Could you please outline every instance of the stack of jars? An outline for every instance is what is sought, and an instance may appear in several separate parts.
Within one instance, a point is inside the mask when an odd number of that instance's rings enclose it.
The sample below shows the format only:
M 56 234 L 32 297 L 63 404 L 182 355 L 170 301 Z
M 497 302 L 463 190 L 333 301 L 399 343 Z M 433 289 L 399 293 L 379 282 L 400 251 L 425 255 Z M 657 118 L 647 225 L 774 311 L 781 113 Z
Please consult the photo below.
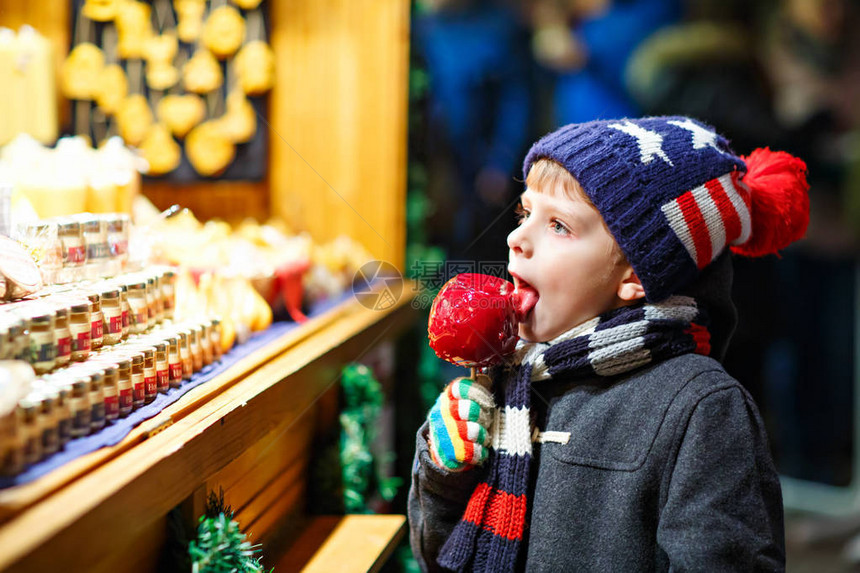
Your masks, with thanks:
M 124 271 L 128 263 L 129 216 L 121 213 L 98 214 L 85 213 L 77 215 L 43 220 L 16 228 L 16 238 L 28 247 L 36 256 L 47 284 L 65 284 L 114 276 Z
M 49 289 L 42 298 L 0 306 L 0 360 L 23 360 L 31 365 L 33 369 L 13 369 L 19 378 L 29 372 L 33 380 L 17 380 L 28 390 L 11 413 L 0 419 L 0 472 L 13 475 L 64 447 L 69 440 L 87 435 L 155 400 L 158 394 L 179 387 L 197 371 L 221 358 L 221 326 L 217 317 L 174 323 L 175 298 L 173 289 L 174 273 L 169 269 L 158 269 L 147 272 L 120 276 L 110 281 L 83 283 L 67 289 Z

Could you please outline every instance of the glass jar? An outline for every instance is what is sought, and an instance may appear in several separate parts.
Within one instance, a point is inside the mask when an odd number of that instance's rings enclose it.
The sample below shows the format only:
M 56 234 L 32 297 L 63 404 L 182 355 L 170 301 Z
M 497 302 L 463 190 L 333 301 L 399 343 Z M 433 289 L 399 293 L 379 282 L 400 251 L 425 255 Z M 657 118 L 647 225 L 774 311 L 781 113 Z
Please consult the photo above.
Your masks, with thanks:
M 61 219 L 58 225 L 58 235 L 61 243 L 63 264 L 62 282 L 72 282 L 81 279 L 81 271 L 85 264 L 87 257 L 82 228 L 79 222 L 71 219 Z
M 58 397 L 57 392 L 49 388 L 45 388 L 39 394 L 40 424 L 42 431 L 42 449 L 45 456 L 51 455 L 57 452 L 60 446 L 59 437 L 57 405 Z
M 133 411 L 133 383 L 131 377 L 131 358 L 125 355 L 121 356 L 111 356 L 111 360 L 115 361 L 117 365 L 118 375 L 117 389 L 118 393 L 118 410 L 119 416 L 124 417 Z
M 169 371 L 168 354 L 167 349 L 168 345 L 165 340 L 160 340 L 153 343 L 155 350 L 156 387 L 158 392 L 165 393 L 169 390 Z
M 175 288 L 176 274 L 174 270 L 170 269 L 166 269 L 162 275 L 161 287 L 163 302 L 163 310 L 164 318 L 170 320 L 174 320 L 175 316 L 175 308 L 176 304 L 175 299 Z
M 11 359 L 20 360 L 26 360 L 29 353 L 29 332 L 25 333 L 24 322 L 20 317 L 16 316 L 12 313 L 8 313 L 9 318 L 8 329 L 8 335 L 10 343 L 10 347 L 9 351 Z
M 24 468 L 24 447 L 25 449 L 22 421 L 23 415 L 17 407 L 4 416 L 0 417 L 0 437 L 3 445 L 2 452 L 2 458 L 0 458 L 0 473 L 7 476 L 13 476 L 19 474 Z
M 155 347 L 148 344 L 134 345 L 135 352 L 143 353 L 143 381 L 144 403 L 149 403 L 153 401 L 157 395 L 157 380 L 155 360 Z M 134 372 L 134 363 L 133 365 L 133 374 Z
M 56 313 L 55 328 L 57 346 L 56 367 L 62 367 L 67 366 L 71 360 L 71 334 L 69 326 L 70 314 L 70 310 L 69 306 L 59 305 L 54 308 Z
M 90 377 L 89 393 L 91 408 L 91 430 L 95 432 L 103 428 L 106 422 L 106 410 L 104 390 L 104 371 L 97 364 L 93 364 L 88 373 Z
M 190 324 L 187 329 L 189 332 L 189 347 L 192 359 L 192 363 L 193 371 L 196 372 L 202 369 L 203 365 L 203 361 L 202 346 L 200 340 L 202 333 L 202 327 L 198 324 Z
M 72 422 L 71 429 L 71 434 L 72 438 L 77 438 L 89 435 L 91 428 L 92 406 L 90 400 L 90 381 L 89 376 L 82 374 L 77 374 L 72 385 L 72 393 L 70 402 Z
M 146 282 L 141 280 L 134 280 L 127 283 L 128 293 L 128 301 L 130 308 L 130 332 L 133 334 L 142 334 L 148 329 L 148 309 L 146 295 Z
M 104 222 L 100 217 L 93 215 L 85 215 L 82 221 L 82 226 L 84 241 L 87 253 L 87 258 L 85 268 L 85 277 L 89 279 L 94 279 L 102 276 L 105 274 L 109 257 L 109 249 L 107 238 L 106 226 Z
M 37 401 L 32 396 L 28 396 L 18 401 L 18 406 L 20 425 L 22 429 L 23 443 L 23 464 L 28 465 L 36 463 L 42 458 L 42 430 L 40 426 L 39 405 Z
M 179 349 L 179 336 L 176 334 L 169 334 L 166 339 L 168 347 L 169 386 L 172 388 L 178 388 L 181 386 L 183 377 L 183 370 L 181 357 Z
M 54 369 L 56 365 L 57 343 L 55 329 L 55 311 L 47 309 L 40 309 L 31 317 L 30 336 L 32 367 L 37 374 L 44 374 Z
M 104 316 L 102 311 L 100 294 L 96 292 L 88 292 L 87 297 L 91 304 L 90 318 L 91 322 L 91 350 L 95 351 L 101 348 L 104 343 L 104 330 L 103 328 Z
M 114 260 L 118 269 L 121 269 L 125 264 L 128 258 L 129 215 L 121 213 L 112 213 L 104 216 L 107 228 L 107 238 L 110 255 Z
M 182 376 L 184 380 L 188 380 L 192 377 L 193 371 L 193 360 L 191 355 L 189 339 L 191 335 L 189 330 L 184 328 L 178 330 L 176 332 L 179 337 L 179 354 L 182 365 Z
M 137 409 L 143 406 L 145 402 L 144 379 L 144 353 L 138 350 L 131 350 L 130 354 L 131 364 L 131 378 L 133 390 L 133 408 Z
M 72 419 L 71 406 L 72 385 L 65 381 L 65 378 L 53 381 L 52 385 L 58 396 L 55 406 L 55 413 L 57 417 L 59 447 L 62 448 L 71 438 Z
M 117 364 L 105 361 L 99 363 L 99 367 L 102 371 L 104 375 L 103 388 L 104 399 L 105 419 L 106 423 L 116 420 L 119 416 L 118 390 L 119 372 L 119 368 Z
M 155 326 L 157 321 L 156 300 L 155 292 L 156 286 L 155 278 L 152 274 L 148 274 L 145 278 L 146 282 L 145 293 L 147 308 L 147 327 L 151 328 Z
M 212 345 L 212 338 L 211 334 L 212 326 L 211 321 L 207 320 L 201 323 L 201 329 L 200 344 L 202 352 L 204 366 L 212 363 L 214 359 Z
M 118 287 L 120 291 L 121 325 L 122 323 L 122 338 L 125 339 L 128 337 L 130 330 L 130 307 L 128 301 L 128 288 L 126 284 L 120 284 Z
M 221 338 L 222 334 L 221 327 L 221 323 L 220 319 L 216 317 L 211 319 L 212 328 L 210 333 L 211 337 L 213 354 L 213 359 L 216 361 L 220 361 L 222 357 L 222 349 Z
M 92 332 L 91 305 L 88 300 L 74 301 L 70 307 L 69 328 L 71 335 L 71 358 L 75 361 L 85 361 L 89 356 L 92 349 L 91 340 Z
M 120 290 L 113 286 L 109 286 L 102 289 L 100 294 L 101 300 L 101 308 L 103 315 L 104 344 L 111 345 L 121 342 L 122 338 L 122 312 L 120 302 Z

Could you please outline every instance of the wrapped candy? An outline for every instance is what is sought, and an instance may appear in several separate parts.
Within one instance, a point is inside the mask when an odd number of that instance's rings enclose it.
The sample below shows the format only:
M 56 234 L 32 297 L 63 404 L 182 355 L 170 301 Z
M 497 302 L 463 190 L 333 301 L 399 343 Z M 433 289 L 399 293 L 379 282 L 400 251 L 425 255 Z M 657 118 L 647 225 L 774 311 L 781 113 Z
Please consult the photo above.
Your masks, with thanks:
M 447 282 L 436 297 L 431 308 L 428 327 L 430 345 L 439 357 L 456 365 L 473 368 L 490 366 L 502 360 L 504 356 L 514 351 L 518 340 L 518 323 L 534 306 L 536 299 L 533 292 L 516 292 L 513 284 L 503 279 L 487 275 L 467 273 L 458 275 Z

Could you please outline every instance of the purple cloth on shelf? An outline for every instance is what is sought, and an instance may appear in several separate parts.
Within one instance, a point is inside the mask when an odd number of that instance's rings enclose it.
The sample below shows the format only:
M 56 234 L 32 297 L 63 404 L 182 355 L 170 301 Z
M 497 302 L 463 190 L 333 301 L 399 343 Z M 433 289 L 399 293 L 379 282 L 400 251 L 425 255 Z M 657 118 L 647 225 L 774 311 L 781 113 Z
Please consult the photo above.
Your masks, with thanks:
M 245 343 L 236 346 L 223 356 L 221 361 L 207 366 L 193 375 L 191 379 L 178 388 L 170 388 L 166 394 L 159 393 L 154 401 L 134 411 L 126 417 L 118 419 L 94 434 L 69 441 L 62 450 L 39 462 L 30 466 L 20 475 L 9 477 L 0 477 L 0 489 L 26 484 L 81 456 L 92 452 L 106 446 L 114 446 L 123 440 L 137 425 L 154 416 L 192 389 L 212 379 L 252 353 L 264 347 L 300 325 L 296 322 L 275 322 L 267 330 L 253 334 Z M 308 314 L 311 318 L 322 314 L 338 305 L 352 296 L 352 291 L 347 291 L 344 295 L 325 300 L 313 306 Z

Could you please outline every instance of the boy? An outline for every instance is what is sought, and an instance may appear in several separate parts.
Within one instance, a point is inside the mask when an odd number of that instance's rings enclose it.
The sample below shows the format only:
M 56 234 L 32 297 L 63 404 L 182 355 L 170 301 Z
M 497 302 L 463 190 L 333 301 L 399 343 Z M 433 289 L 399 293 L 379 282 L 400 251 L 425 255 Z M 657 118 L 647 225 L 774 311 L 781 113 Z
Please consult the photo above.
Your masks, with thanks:
M 730 298 L 731 266 L 727 249 L 749 257 L 774 253 L 803 236 L 809 217 L 804 162 L 785 153 L 756 150 L 747 158 L 737 157 L 710 127 L 682 116 L 570 124 L 536 142 L 523 162 L 527 188 L 521 198 L 519 226 L 509 236 L 509 271 L 528 304 L 518 330 L 522 339 L 512 360 L 487 372 L 492 390 L 470 379 L 456 379 L 445 389 L 418 434 L 409 509 L 412 548 L 423 569 L 471 571 L 783 571 L 784 541 L 781 492 L 760 415 L 749 394 L 719 365 L 736 319 Z

